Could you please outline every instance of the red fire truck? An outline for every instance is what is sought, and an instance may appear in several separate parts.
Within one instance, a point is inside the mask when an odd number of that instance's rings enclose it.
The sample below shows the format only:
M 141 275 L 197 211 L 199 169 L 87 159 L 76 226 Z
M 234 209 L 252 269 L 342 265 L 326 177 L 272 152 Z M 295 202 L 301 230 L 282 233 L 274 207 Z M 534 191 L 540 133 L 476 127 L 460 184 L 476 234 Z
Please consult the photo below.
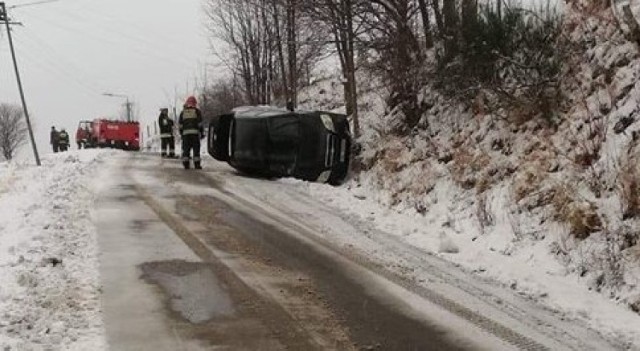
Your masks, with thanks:
M 76 134 L 76 141 L 79 148 L 83 147 L 87 148 L 100 147 L 100 148 L 107 147 L 136 151 L 140 150 L 140 128 L 138 122 L 131 122 L 102 119 L 96 119 L 92 121 L 80 121 Z

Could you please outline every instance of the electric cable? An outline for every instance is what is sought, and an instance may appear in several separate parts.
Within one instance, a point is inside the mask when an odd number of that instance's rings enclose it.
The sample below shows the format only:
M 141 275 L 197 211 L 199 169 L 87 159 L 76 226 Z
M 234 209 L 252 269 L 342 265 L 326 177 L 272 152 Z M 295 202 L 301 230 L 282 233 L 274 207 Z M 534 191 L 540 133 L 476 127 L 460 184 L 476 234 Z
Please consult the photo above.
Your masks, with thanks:
M 99 36 L 96 35 L 81 29 L 75 29 L 71 27 L 67 26 L 61 24 L 46 18 L 37 15 L 33 16 L 33 17 L 54 27 L 74 34 L 79 34 L 89 39 L 94 40 L 112 45 L 118 47 L 122 47 L 121 43 L 115 40 Z M 130 47 L 129 50 L 136 53 L 143 58 L 160 60 L 166 63 L 175 64 L 182 66 L 185 64 L 176 60 L 169 56 L 165 57 L 162 56 L 152 55 L 148 52 L 140 49 L 136 47 Z
M 29 40 L 25 40 L 26 36 L 18 34 L 15 38 L 19 38 L 22 45 L 17 46 L 16 50 L 21 56 L 26 58 L 32 63 L 41 68 L 43 72 L 56 74 L 66 82 L 71 82 L 82 88 L 82 91 L 94 97 L 101 94 L 100 90 L 87 82 L 77 78 L 76 72 L 71 72 L 65 67 L 56 62 L 49 59 L 47 53 L 41 51 L 38 42 L 34 45 Z M 89 94 L 89 92 L 93 92 L 95 94 Z
M 118 34 L 120 37 L 138 45 L 142 45 L 149 51 L 145 51 L 145 53 L 157 58 L 160 57 L 167 57 L 161 55 L 166 53 L 166 44 L 164 45 L 153 41 L 143 36 L 138 35 L 125 31 L 118 30 L 117 26 L 110 25 L 106 24 L 104 18 L 97 21 L 93 21 L 89 20 L 85 17 L 81 16 L 76 13 L 60 12 L 59 16 L 65 16 L 76 21 L 76 23 L 81 22 L 91 26 L 101 31 L 106 34 Z M 189 66 L 194 64 L 182 59 L 182 57 L 179 56 L 170 58 L 182 60 L 181 64 Z
M 88 82 L 96 82 L 100 80 L 87 73 L 82 67 L 82 66 L 67 56 L 61 54 L 51 45 L 41 38 L 32 30 L 25 27 L 22 33 L 22 38 L 36 42 L 35 45 L 45 47 L 49 53 L 56 57 L 52 60 L 55 62 L 56 66 L 61 67 L 65 72 L 69 72 L 65 67 L 72 67 L 75 74 L 79 74 L 83 78 L 90 78 L 88 79 L 84 79 Z M 57 65 L 61 62 L 60 66 Z

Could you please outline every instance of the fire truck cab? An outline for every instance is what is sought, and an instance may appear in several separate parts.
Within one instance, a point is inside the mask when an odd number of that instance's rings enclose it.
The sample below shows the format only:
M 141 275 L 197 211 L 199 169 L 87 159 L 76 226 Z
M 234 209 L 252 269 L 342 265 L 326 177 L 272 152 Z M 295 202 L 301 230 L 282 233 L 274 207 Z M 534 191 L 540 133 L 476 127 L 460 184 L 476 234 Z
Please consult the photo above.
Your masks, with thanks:
M 92 148 L 96 147 L 96 140 L 92 137 L 93 123 L 92 121 L 84 120 L 79 122 L 75 137 L 77 145 L 78 145 L 78 149 L 87 148 Z

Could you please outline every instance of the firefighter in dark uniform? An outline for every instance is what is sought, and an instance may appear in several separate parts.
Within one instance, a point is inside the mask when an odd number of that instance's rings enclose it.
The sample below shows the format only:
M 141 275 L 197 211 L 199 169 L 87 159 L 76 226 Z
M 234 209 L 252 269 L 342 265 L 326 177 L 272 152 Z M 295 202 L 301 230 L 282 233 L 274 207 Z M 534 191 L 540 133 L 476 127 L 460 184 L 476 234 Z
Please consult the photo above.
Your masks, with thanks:
M 158 124 L 160 128 L 161 146 L 161 156 L 166 157 L 175 158 L 175 140 L 173 132 L 174 125 L 174 121 L 169 117 L 167 108 L 161 108 L 160 111 L 160 115 L 158 120 Z
M 59 133 L 59 148 L 61 152 L 63 152 L 67 151 L 69 146 L 70 140 L 69 135 L 63 127 Z
M 182 139 L 182 161 L 185 169 L 190 169 L 191 151 L 193 151 L 193 161 L 195 169 L 202 169 L 200 155 L 200 140 L 204 137 L 203 122 L 201 111 L 197 107 L 197 101 L 194 96 L 190 96 L 186 101 L 184 108 L 179 117 L 179 128 Z
M 51 127 L 50 138 L 50 143 L 52 146 L 54 154 L 55 152 L 56 154 L 59 150 L 59 132 L 55 129 L 55 125 Z

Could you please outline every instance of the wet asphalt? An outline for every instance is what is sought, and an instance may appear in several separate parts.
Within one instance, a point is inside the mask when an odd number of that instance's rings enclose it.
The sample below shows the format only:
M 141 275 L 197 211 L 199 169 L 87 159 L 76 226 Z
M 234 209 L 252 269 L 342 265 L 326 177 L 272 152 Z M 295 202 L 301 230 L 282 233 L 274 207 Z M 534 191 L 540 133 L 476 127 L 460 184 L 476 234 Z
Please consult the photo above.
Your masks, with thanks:
M 179 183 L 226 193 L 223 185 L 205 172 L 186 172 L 171 160 L 160 161 L 155 157 L 139 154 L 122 163 L 124 177 L 114 179 L 109 191 L 100 195 L 94 215 L 98 228 L 103 287 L 103 306 L 110 350 L 453 350 L 478 349 L 478 346 L 461 340 L 432 321 L 428 321 L 413 313 L 411 303 L 391 299 L 380 289 L 367 283 L 358 271 L 351 269 L 339 258 L 260 218 L 256 218 L 213 196 L 195 192 L 181 193 L 175 185 Z

